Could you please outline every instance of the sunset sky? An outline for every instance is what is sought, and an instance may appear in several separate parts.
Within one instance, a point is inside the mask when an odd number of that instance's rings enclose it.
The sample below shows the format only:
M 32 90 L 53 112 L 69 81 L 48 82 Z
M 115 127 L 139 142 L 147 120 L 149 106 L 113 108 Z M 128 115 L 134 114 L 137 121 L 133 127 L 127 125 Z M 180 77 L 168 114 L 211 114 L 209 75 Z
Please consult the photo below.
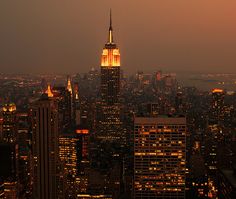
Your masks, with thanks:
M 109 15 L 109 9 L 112 8 L 113 18 L 114 39 L 121 51 L 122 68 L 127 72 L 134 72 L 138 70 L 150 71 L 161 69 L 165 71 L 231 72 L 236 74 L 236 0 L 115 0 L 0 0 L 0 72 L 15 73 L 67 73 L 86 72 L 92 67 L 100 67 L 100 56 L 108 35 Z

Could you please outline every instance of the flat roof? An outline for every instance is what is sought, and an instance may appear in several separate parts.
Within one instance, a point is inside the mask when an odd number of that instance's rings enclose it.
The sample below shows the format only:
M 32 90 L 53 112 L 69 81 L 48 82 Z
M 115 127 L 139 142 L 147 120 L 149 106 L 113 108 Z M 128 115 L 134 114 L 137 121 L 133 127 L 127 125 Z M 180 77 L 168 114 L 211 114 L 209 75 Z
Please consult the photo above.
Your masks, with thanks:
M 161 116 L 163 117 L 135 117 L 134 122 L 136 124 L 142 124 L 146 125 L 145 124 L 149 125 L 156 124 L 171 124 L 186 125 L 186 118 L 184 117 L 167 117 Z

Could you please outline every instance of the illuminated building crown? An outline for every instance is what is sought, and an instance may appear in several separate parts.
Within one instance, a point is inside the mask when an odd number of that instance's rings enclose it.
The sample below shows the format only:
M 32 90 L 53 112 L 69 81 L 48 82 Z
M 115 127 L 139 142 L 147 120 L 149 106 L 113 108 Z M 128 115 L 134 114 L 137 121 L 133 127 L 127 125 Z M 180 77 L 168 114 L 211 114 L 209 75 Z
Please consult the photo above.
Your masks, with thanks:
M 72 93 L 72 89 L 71 80 L 69 76 L 68 75 L 67 82 L 67 89 L 70 93 L 71 95 Z
M 47 89 L 45 92 L 48 96 L 48 97 L 52 98 L 50 97 L 53 97 L 53 94 L 51 89 L 51 85 L 49 83 Z
M 12 112 L 16 111 L 16 105 L 13 103 L 9 103 L 11 104 L 5 104 L 2 109 L 4 113 L 5 112 Z
M 113 40 L 113 32 L 112 23 L 112 19 L 111 10 L 110 13 L 110 24 L 109 29 L 108 42 L 106 43 L 102 53 L 101 64 L 102 67 L 107 67 L 120 66 L 120 54 L 119 50 Z

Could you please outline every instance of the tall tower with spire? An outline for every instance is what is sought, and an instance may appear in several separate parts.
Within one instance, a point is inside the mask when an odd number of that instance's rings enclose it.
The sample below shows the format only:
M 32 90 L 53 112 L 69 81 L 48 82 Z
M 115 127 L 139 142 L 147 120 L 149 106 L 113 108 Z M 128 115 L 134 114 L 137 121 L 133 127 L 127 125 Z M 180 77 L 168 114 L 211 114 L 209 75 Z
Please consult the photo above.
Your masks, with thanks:
M 120 139 L 120 129 L 121 125 L 120 118 L 120 54 L 119 49 L 114 42 L 113 35 L 112 18 L 112 14 L 110 10 L 110 24 L 109 29 L 108 40 L 103 49 L 101 59 L 101 86 L 100 88 L 102 105 L 100 123 L 102 127 L 100 131 L 100 136 L 106 140 L 113 140 Z
M 103 49 L 101 60 L 101 93 L 102 101 L 107 104 L 109 105 L 113 105 L 119 101 L 120 89 L 120 53 L 118 48 L 116 44 L 114 43 L 113 38 L 112 17 L 111 10 L 110 13 L 110 22 L 108 40 Z
M 72 96 L 72 89 L 71 80 L 70 76 L 67 76 L 67 89 L 70 93 Z

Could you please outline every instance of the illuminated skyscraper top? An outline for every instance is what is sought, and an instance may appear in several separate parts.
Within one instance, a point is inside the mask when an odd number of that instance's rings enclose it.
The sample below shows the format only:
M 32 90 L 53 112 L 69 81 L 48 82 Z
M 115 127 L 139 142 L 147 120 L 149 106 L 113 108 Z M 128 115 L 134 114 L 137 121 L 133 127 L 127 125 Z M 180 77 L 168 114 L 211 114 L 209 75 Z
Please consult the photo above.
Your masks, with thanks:
M 113 40 L 113 36 L 112 19 L 112 15 L 110 10 L 110 23 L 109 30 L 108 41 L 103 49 L 101 61 L 101 66 L 103 67 L 107 67 L 120 66 L 120 54 L 119 50 Z
M 69 75 L 67 78 L 67 89 L 70 93 L 72 96 L 72 90 L 71 79 Z
M 101 97 L 103 102 L 108 105 L 113 105 L 117 103 L 118 103 L 119 99 L 120 91 L 120 55 L 119 50 L 113 40 L 113 34 L 112 21 L 111 10 L 110 13 L 110 22 L 108 40 L 103 49 L 101 61 Z
M 108 40 L 104 47 L 102 52 L 101 63 L 101 85 L 100 89 L 101 99 L 101 110 L 98 117 L 99 119 L 99 131 L 97 135 L 104 140 L 109 141 L 120 140 L 122 137 L 121 123 L 120 119 L 121 115 L 120 104 L 120 53 L 118 48 L 114 42 L 113 38 L 112 17 L 110 10 L 110 22 L 109 29 Z
M 48 96 L 48 97 L 52 98 L 50 97 L 53 97 L 53 93 L 51 89 L 51 85 L 49 83 L 47 89 L 45 92 Z

